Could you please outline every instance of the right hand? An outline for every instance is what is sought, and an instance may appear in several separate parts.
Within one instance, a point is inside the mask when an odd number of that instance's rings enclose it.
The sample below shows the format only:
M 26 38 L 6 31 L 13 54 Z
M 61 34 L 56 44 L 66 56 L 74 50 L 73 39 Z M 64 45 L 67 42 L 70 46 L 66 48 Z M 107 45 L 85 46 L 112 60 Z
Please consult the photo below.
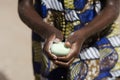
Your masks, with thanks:
M 51 53 L 51 52 L 50 48 L 54 41 L 55 42 L 59 42 L 63 40 L 63 36 L 61 32 L 58 33 L 54 34 L 53 34 L 48 37 L 45 41 L 45 43 L 43 49 L 44 52 L 47 57 L 52 60 L 56 60 L 57 58 L 57 56 Z

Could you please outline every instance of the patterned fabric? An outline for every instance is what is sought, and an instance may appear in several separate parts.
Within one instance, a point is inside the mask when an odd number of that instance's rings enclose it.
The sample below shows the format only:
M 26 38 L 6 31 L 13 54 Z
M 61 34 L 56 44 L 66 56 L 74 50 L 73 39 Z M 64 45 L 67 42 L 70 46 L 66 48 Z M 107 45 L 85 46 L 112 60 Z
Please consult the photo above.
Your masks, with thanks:
M 98 8 L 101 8 L 97 6 L 100 6 L 100 2 L 96 1 L 96 4 L 98 5 L 92 5 L 94 4 L 93 0 L 41 0 L 40 11 L 41 9 L 41 15 L 44 21 L 52 25 L 56 25 L 54 26 L 56 27 L 62 31 L 65 36 L 66 39 L 68 36 L 68 35 L 72 34 L 70 33 L 79 29 L 92 20 L 95 16 L 97 12 L 99 12 L 100 9 Z
M 33 48 L 32 46 L 33 52 L 33 66 L 35 77 L 36 80 L 100 80 L 107 79 L 111 80 L 116 77 L 120 76 L 120 35 L 118 30 L 120 30 L 120 27 L 118 23 L 113 23 L 115 24 L 110 25 L 110 29 L 107 30 L 107 34 L 102 36 L 98 39 L 98 37 L 94 38 L 96 39 L 92 45 L 86 46 L 88 47 L 83 47 L 78 56 L 78 58 L 76 58 L 69 68 L 70 69 L 62 68 L 61 68 L 52 63 L 52 61 L 47 58 L 42 51 L 42 48 L 44 44 L 44 40 L 41 39 L 37 34 L 33 33 L 33 38 L 32 36 L 33 41 L 32 42 Z M 98 0 L 41 0 L 39 4 L 37 3 L 35 4 L 35 8 L 37 11 L 41 16 L 45 22 L 51 25 L 53 25 L 57 28 L 62 31 L 63 35 L 65 36 L 64 39 L 65 39 L 73 32 L 80 29 L 90 22 L 90 21 L 94 19 L 94 18 L 101 9 L 101 2 Z M 94 39 L 89 39 L 88 42 L 90 42 Z M 103 31 L 102 34 L 104 33 Z

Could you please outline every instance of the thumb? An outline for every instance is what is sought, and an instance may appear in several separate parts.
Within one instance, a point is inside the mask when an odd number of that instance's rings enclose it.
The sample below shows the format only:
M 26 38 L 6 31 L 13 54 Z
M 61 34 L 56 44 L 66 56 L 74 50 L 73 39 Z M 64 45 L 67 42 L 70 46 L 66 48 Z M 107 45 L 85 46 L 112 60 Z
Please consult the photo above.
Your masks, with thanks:
M 75 41 L 74 34 L 73 32 L 71 35 L 69 35 L 65 42 L 65 44 L 67 47 L 71 47 L 71 46 L 74 42 Z
M 62 42 L 61 41 L 59 38 L 55 38 L 53 42 L 56 43 Z
M 67 48 L 71 48 L 72 44 L 71 43 L 67 41 L 66 43 L 65 41 L 65 45 Z

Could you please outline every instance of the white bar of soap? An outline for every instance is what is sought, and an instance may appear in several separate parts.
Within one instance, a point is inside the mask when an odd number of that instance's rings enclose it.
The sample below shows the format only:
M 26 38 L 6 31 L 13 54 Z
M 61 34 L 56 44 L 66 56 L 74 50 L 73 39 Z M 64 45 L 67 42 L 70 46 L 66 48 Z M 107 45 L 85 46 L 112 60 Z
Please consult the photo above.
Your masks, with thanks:
M 58 43 L 54 43 L 51 47 L 51 52 L 56 55 L 59 56 L 64 56 L 68 54 L 70 50 L 70 48 L 65 47 L 65 46 L 64 42 L 60 42 Z

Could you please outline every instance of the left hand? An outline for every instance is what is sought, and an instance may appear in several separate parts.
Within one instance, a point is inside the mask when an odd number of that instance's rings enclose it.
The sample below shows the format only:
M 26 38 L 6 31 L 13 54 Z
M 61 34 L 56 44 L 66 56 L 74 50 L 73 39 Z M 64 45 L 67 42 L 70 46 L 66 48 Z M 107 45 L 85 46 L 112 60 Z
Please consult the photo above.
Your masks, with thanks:
M 54 61 L 54 63 L 62 67 L 69 67 L 70 65 L 78 55 L 80 52 L 80 50 L 84 41 L 85 41 L 85 37 L 83 35 L 81 31 L 77 31 L 75 32 L 69 36 L 66 42 L 65 43 L 66 47 L 70 47 L 71 49 L 69 53 L 67 54 L 69 55 L 63 56 L 58 57 L 60 56 L 57 57 L 57 60 Z

